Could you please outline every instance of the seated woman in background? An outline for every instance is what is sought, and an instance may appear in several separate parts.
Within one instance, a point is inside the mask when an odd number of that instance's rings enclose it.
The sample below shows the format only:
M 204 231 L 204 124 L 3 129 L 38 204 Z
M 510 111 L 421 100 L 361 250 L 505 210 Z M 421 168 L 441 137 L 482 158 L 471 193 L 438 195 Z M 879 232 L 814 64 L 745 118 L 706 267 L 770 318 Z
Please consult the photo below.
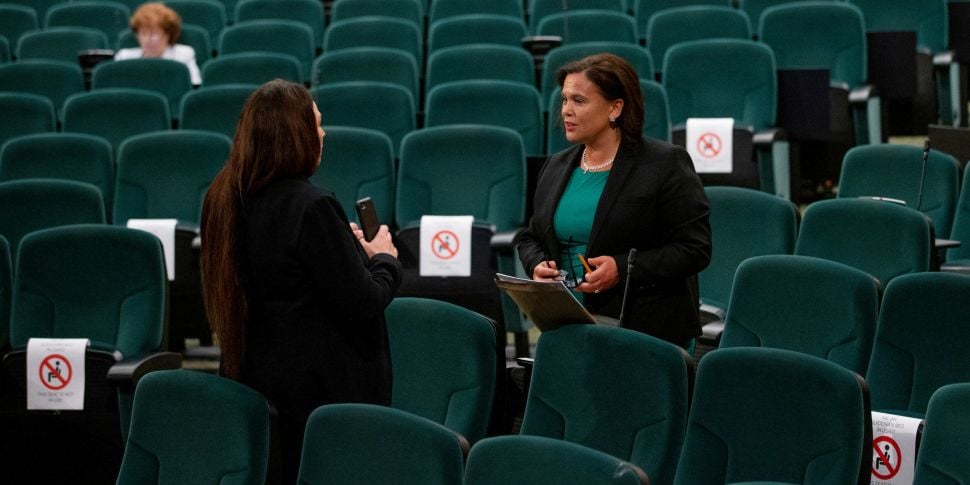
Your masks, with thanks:
M 115 55 L 115 60 L 122 60 L 142 58 L 160 58 L 178 61 L 184 64 L 188 67 L 193 86 L 201 84 L 201 76 L 199 68 L 196 62 L 195 52 L 192 47 L 177 43 L 181 33 L 181 19 L 175 11 L 158 2 L 143 3 L 131 17 L 130 25 L 137 38 L 140 47 L 120 49 Z

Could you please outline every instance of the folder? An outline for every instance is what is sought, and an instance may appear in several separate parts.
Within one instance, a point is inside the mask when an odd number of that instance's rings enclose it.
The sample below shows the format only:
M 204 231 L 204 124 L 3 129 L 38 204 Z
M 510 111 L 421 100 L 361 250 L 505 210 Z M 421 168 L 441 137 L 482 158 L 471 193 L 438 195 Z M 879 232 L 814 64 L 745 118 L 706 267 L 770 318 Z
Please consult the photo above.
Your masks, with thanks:
M 495 279 L 495 284 L 505 292 L 541 331 L 552 330 L 568 324 L 596 324 L 597 320 L 576 298 L 562 281 L 535 281 L 497 273 Z

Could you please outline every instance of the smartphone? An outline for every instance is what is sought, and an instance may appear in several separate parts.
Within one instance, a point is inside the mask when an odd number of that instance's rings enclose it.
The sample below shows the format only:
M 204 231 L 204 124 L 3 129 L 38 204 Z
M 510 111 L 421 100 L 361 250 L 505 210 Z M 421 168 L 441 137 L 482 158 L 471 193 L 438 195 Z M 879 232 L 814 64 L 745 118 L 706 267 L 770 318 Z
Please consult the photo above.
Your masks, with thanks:
M 379 230 L 380 226 L 372 199 L 370 197 L 366 197 L 357 201 L 355 205 L 360 227 L 363 231 L 365 240 L 369 242 L 375 237 Z

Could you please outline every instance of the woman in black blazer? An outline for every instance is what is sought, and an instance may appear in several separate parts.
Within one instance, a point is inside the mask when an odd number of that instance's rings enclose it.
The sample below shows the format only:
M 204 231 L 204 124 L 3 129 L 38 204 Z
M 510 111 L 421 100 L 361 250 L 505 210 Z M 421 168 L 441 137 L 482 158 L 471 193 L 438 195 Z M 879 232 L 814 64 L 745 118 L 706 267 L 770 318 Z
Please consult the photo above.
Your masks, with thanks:
M 565 66 L 556 74 L 563 94 L 561 114 L 566 137 L 575 146 L 551 156 L 540 171 L 531 222 L 515 241 L 526 272 L 536 280 L 561 279 L 565 269 L 568 282 L 585 273 L 575 288 L 587 308 L 593 313 L 619 318 L 627 274 L 627 260 L 632 248 L 637 250 L 622 325 L 686 347 L 700 333 L 697 273 L 709 265 L 711 250 L 708 201 L 688 153 L 681 147 L 642 137 L 644 107 L 637 74 L 625 60 L 610 54 L 596 54 Z M 576 254 L 585 254 L 593 271 L 586 273 L 578 261 Z

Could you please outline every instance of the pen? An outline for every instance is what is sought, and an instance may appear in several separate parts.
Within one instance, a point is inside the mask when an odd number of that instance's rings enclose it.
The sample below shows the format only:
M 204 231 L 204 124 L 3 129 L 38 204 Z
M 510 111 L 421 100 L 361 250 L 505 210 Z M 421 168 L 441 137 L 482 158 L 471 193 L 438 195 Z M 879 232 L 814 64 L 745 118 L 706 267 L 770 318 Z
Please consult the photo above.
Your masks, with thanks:
M 586 258 L 580 253 L 578 253 L 577 256 L 582 265 L 585 269 L 587 273 L 591 273 L 593 271 L 592 270 L 587 262 Z

